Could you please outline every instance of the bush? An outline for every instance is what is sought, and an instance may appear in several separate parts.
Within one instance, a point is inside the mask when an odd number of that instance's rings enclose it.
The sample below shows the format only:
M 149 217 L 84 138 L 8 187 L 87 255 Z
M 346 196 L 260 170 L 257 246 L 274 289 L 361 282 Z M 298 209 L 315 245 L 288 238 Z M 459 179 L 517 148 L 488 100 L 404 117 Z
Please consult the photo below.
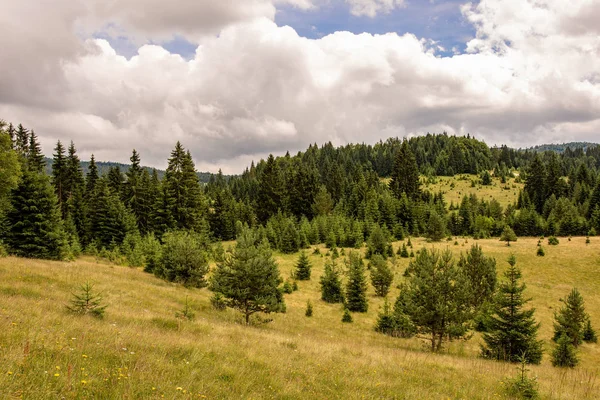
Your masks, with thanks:
M 142 238 L 141 244 L 141 248 L 144 256 L 144 271 L 150 273 L 154 273 L 158 266 L 162 255 L 162 247 L 159 240 L 152 233 Z
M 537 248 L 537 252 L 536 254 L 537 256 L 541 256 L 541 257 L 545 256 L 545 252 L 543 248 L 543 246 L 542 248 L 541 246 Z
M 227 303 L 224 296 L 221 293 L 217 292 L 215 293 L 214 293 L 210 300 L 211 305 L 215 310 L 219 311 L 223 311 L 227 308 Z
M 577 355 L 576 354 L 575 349 L 568 336 L 564 332 L 557 341 L 557 345 L 552 354 L 552 365 L 556 367 L 563 367 L 574 368 L 578 363 Z
M 105 310 L 107 306 L 101 304 L 103 299 L 100 295 L 93 292 L 93 285 L 87 282 L 80 286 L 79 293 L 72 293 L 72 298 L 69 305 L 66 306 L 67 310 L 72 313 L 82 315 L 90 314 L 91 315 L 98 318 L 103 318 Z
M 159 276 L 169 281 L 181 283 L 186 286 L 198 287 L 199 288 L 205 287 L 207 283 L 205 277 L 209 269 L 206 251 L 206 241 L 203 236 L 189 232 L 178 231 L 166 233 L 163 237 L 164 244 L 158 267 L 154 272 Z
M 292 285 L 291 284 L 289 280 L 287 280 L 284 282 L 283 289 L 282 287 L 283 292 L 287 294 L 291 294 L 293 291 Z
M 375 289 L 376 295 L 380 297 L 385 297 L 388 293 L 393 280 L 393 273 L 389 267 L 385 259 L 379 255 L 374 255 L 369 265 L 370 272 L 372 284 Z
M 554 246 L 559 244 L 559 239 L 554 236 L 550 236 L 548 239 L 548 245 L 552 245 Z

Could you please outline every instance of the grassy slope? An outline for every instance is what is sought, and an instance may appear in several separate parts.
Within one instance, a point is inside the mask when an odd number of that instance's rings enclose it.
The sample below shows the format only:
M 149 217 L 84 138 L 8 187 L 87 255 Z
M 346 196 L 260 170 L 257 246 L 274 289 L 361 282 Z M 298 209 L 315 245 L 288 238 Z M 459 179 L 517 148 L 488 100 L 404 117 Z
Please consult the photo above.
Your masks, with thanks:
M 368 314 L 354 314 L 354 324 L 341 324 L 342 312 L 339 305 L 328 305 L 320 301 L 318 279 L 322 272 L 324 258 L 311 254 L 314 266 L 312 281 L 299 283 L 300 290 L 286 296 L 287 313 L 275 315 L 272 323 L 256 327 L 244 327 L 234 311 L 216 312 L 209 307 L 209 290 L 188 289 L 161 281 L 138 270 L 98 263 L 90 258 L 71 263 L 25 260 L 13 258 L 0 259 L 0 398 L 156 398 L 306 398 L 491 399 L 503 397 L 501 380 L 514 375 L 514 366 L 477 359 L 480 338 L 452 343 L 443 354 L 429 354 L 418 339 L 393 339 L 372 331 L 381 301 L 370 292 Z M 535 257 L 537 239 L 520 239 L 509 248 L 496 240 L 479 241 L 486 253 L 497 258 L 499 271 L 504 270 L 508 254 L 515 251 L 535 307 L 548 353 L 551 348 L 552 316 L 559 300 L 574 284 L 580 289 L 596 327 L 600 329 L 600 237 L 586 247 L 584 238 L 575 238 L 570 242 L 563 238 L 557 247 L 546 246 L 547 257 Z M 595 399 L 600 391 L 600 345 L 585 345 L 581 348 L 581 365 L 572 372 L 551 367 L 547 353 L 541 366 L 531 367 L 532 373 L 538 377 L 543 397 L 555 399 Z M 64 310 L 72 289 L 87 280 L 97 283 L 97 289 L 103 291 L 109 306 L 104 320 L 67 315 Z M 179 324 L 173 314 L 181 308 L 186 296 L 192 301 L 198 317 L 192 322 Z M 298 255 L 278 257 L 282 276 L 288 277 Z M 458 252 L 466 250 L 472 243 L 459 238 L 459 245 L 441 243 L 432 246 Z M 396 283 L 400 281 L 408 260 L 395 260 Z M 303 316 L 308 298 L 314 303 L 314 317 Z M 433 245 L 413 239 L 415 249 Z

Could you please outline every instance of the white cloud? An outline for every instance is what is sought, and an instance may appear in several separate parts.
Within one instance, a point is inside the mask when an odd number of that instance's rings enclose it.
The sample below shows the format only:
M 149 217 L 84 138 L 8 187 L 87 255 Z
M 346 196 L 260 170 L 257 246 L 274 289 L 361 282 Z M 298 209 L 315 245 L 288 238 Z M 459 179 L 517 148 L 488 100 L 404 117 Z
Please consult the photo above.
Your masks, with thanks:
M 396 8 L 405 7 L 405 0 L 345 0 L 346 3 L 350 5 L 350 10 L 353 15 L 358 16 L 367 16 L 373 18 L 379 13 L 388 13 Z
M 199 168 L 223 169 L 225 173 L 240 172 L 250 161 L 271 153 L 302 150 L 310 143 L 374 142 L 392 135 L 410 135 L 429 132 L 471 133 L 490 142 L 521 146 L 556 140 L 597 140 L 600 124 L 600 41 L 595 25 L 585 23 L 599 8 L 591 1 L 558 1 L 481 0 L 480 4 L 463 6 L 464 15 L 477 29 L 477 37 L 468 43 L 468 53 L 437 58 L 433 42 L 410 35 L 376 35 L 339 32 L 314 40 L 301 37 L 290 27 L 277 27 L 269 12 L 223 21 L 218 35 L 204 35 L 193 59 L 187 60 L 156 45 L 143 45 L 132 59 L 121 58 L 105 40 L 79 40 L 72 31 L 87 15 L 85 10 L 51 14 L 50 21 L 36 21 L 52 28 L 63 41 L 57 44 L 44 28 L 28 24 L 24 36 L 0 34 L 0 41 L 13 63 L 0 65 L 0 117 L 37 129 L 47 154 L 57 139 L 74 140 L 84 157 L 93 152 L 101 160 L 127 161 L 134 146 L 141 154 L 144 163 L 163 167 L 176 139 L 191 150 Z M 210 31 L 210 25 L 190 29 L 198 34 Z M 143 33 L 159 36 L 176 28 Z M 8 9 L 14 15 L 19 6 Z

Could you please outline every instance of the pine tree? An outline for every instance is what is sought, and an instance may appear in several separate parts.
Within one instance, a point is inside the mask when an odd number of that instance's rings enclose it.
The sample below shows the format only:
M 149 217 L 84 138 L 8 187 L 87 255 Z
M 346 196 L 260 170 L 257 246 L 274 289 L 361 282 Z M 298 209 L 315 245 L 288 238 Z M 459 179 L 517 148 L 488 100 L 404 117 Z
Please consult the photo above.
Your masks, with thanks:
M 326 186 L 322 185 L 317 193 L 314 198 L 314 202 L 312 206 L 313 211 L 313 215 L 319 216 L 326 215 L 330 214 L 332 212 L 334 205 L 333 199 L 327 190 Z
M 246 324 L 250 324 L 250 316 L 258 312 L 266 313 L 283 311 L 285 305 L 279 287 L 282 281 L 278 268 L 268 244 L 264 242 L 260 243 L 258 234 L 248 229 L 244 229 L 238 238 L 236 247 L 230 257 L 218 265 L 212 278 L 212 287 L 215 292 L 222 293 L 227 300 L 229 306 L 239 310 L 244 314 Z
M 597 340 L 597 335 L 591 324 L 591 321 L 588 316 L 583 332 L 583 341 L 590 343 L 597 343 L 598 339 Z
M 367 247 L 366 258 L 370 258 L 377 254 L 383 257 L 383 258 L 387 258 L 388 254 L 388 247 L 389 245 L 388 240 L 384 232 L 379 225 L 375 224 L 373 228 L 370 235 L 367 243 Z
M 442 253 L 432 250 L 422 249 L 410 266 L 411 271 L 407 278 L 407 283 L 402 290 L 396 305 L 396 312 L 400 315 L 405 315 L 409 317 L 417 332 L 430 337 L 431 351 L 440 351 L 444 341 L 450 338 L 459 338 L 465 336 L 468 329 L 468 325 L 473 313 L 468 301 L 469 296 L 467 279 L 462 270 L 455 265 L 451 253 L 448 249 Z
M 10 191 L 16 187 L 19 181 L 19 177 L 21 174 L 21 167 L 17 153 L 12 148 L 10 137 L 0 128 L 0 220 L 3 211 L 6 207 L 6 204 Z
M 312 317 L 313 313 L 313 306 L 310 300 L 307 301 L 307 302 L 305 314 L 306 317 Z
M 121 198 L 125 197 L 123 195 L 125 183 L 125 179 L 123 174 L 120 168 L 117 164 L 116 166 L 111 166 L 107 174 L 107 184 L 110 189 L 117 197 Z
M 484 357 L 502 361 L 517 362 L 520 356 L 524 356 L 527 363 L 539 364 L 542 358 L 542 342 L 537 340 L 537 332 L 539 328 L 539 324 L 535 322 L 534 315 L 535 309 L 523 310 L 523 306 L 529 301 L 522 296 L 526 286 L 520 282 L 521 273 L 516 264 L 515 256 L 511 256 L 508 261 L 509 267 L 504 274 L 506 281 L 500 283 L 493 308 L 494 313 L 488 321 L 489 332 L 482 335 L 486 345 L 482 347 L 482 353 Z
M 344 311 L 341 322 L 342 321 L 344 323 L 352 323 L 353 321 L 352 314 L 351 316 L 350 311 L 348 308 L 344 308 Z
M 131 211 L 136 218 L 137 224 L 141 232 L 147 232 L 147 216 L 148 212 L 147 207 L 147 201 L 149 177 L 146 171 L 147 182 L 143 182 L 144 176 L 144 171 L 140 165 L 140 157 L 136 150 L 134 149 L 130 158 L 131 164 L 125 175 L 127 179 L 123 189 L 123 196 L 124 203 Z
M 420 196 L 420 187 L 419 172 L 415 157 L 408 144 L 408 140 L 404 140 L 400 148 L 394 158 L 394 164 L 392 172 L 390 184 L 389 185 L 396 198 L 400 199 L 403 193 L 405 193 L 407 197 L 414 200 Z
M 42 174 L 27 169 L 23 174 L 17 187 L 12 191 L 10 201 L 11 207 L 7 215 L 9 229 L 7 233 L 6 242 L 12 254 L 23 257 L 50 259 L 62 259 L 65 255 L 65 237 L 55 194 L 48 178 Z
M 433 241 L 439 241 L 445 237 L 446 228 L 444 219 L 432 208 L 430 215 L 427 225 L 427 238 Z
M 570 338 L 563 332 L 560 336 L 557 341 L 557 345 L 554 350 L 552 354 L 552 365 L 556 367 L 563 367 L 574 368 L 578 364 L 578 360 L 575 348 Z
M 85 284 L 81 285 L 79 293 L 73 293 L 70 305 L 67 305 L 67 310 L 72 313 L 82 315 L 90 314 L 98 318 L 103 318 L 105 310 L 107 306 L 102 304 L 102 297 L 98 294 L 94 293 L 93 289 L 93 285 L 87 282 Z
M 356 252 L 351 252 L 349 255 L 348 270 L 348 281 L 346 287 L 346 306 L 350 311 L 357 312 L 367 312 L 368 308 L 368 303 L 366 294 L 367 288 L 367 283 L 365 273 L 365 269 L 363 261 L 360 255 Z
M 544 204 L 546 200 L 546 190 L 547 192 L 546 184 L 547 176 L 545 167 L 537 152 L 527 171 L 524 190 L 528 195 L 536 209 L 538 213 L 542 212 Z
M 99 179 L 99 175 L 97 166 L 95 162 L 95 158 L 92 153 L 88 168 L 88 172 L 86 176 L 86 196 L 88 197 L 93 194 Z
M 260 205 L 257 210 L 258 217 L 260 222 L 264 223 L 272 216 L 276 214 L 279 210 L 283 208 L 283 199 L 284 195 L 283 190 L 283 183 L 279 166 L 273 156 L 274 155 L 269 155 L 263 171 L 261 175 L 257 203 Z
M 330 262 L 325 262 L 324 273 L 320 278 L 321 292 L 322 300 L 329 303 L 340 303 L 344 302 L 344 297 L 342 291 L 342 284 L 340 280 L 340 273 L 335 264 L 335 260 Z
M 172 282 L 177 282 L 187 286 L 200 288 L 205 287 L 207 283 L 205 277 L 209 270 L 208 257 L 207 258 L 208 240 L 200 234 L 182 231 L 167 232 L 163 237 L 163 247 L 160 259 L 157 266 L 154 271 L 156 275 Z
M 458 265 L 466 276 L 469 284 L 470 302 L 475 308 L 480 308 L 484 303 L 492 301 L 496 288 L 497 281 L 496 266 L 496 260 L 491 257 L 486 257 L 483 253 L 482 249 L 479 245 L 474 244 L 465 256 L 461 254 Z
M 558 341 L 561 336 L 565 335 L 572 345 L 577 347 L 582 343 L 583 337 L 583 333 L 587 317 L 585 310 L 583 298 L 577 289 L 573 288 L 566 299 L 561 299 L 563 305 L 557 314 L 555 313 L 554 333 L 553 340 Z
M 24 128 L 22 124 L 19 124 L 15 136 L 15 149 L 23 161 L 26 159 L 29 151 L 29 146 L 30 142 L 29 137 L 29 131 Z
M 308 257 L 303 250 L 300 254 L 298 261 L 296 265 L 295 273 L 294 275 L 297 280 L 310 280 L 311 276 L 311 272 L 312 266 L 308 258 Z
M 500 238 L 500 241 L 505 241 L 507 244 L 507 246 L 510 246 L 510 242 L 513 241 L 517 241 L 517 236 L 509 225 L 505 225 Z
M 405 243 L 403 241 L 400 252 L 399 253 L 400 257 L 404 258 L 408 258 L 409 256 L 409 254 Z
M 67 208 L 67 203 L 69 196 L 67 185 L 67 160 L 65 156 L 65 149 L 59 139 L 54 150 L 52 168 L 52 181 L 58 201 L 59 206 L 61 210 L 62 218 L 66 219 L 68 209 Z
M 372 284 L 375 289 L 376 296 L 384 297 L 388 295 L 393 279 L 393 273 L 389 267 L 387 261 L 380 256 L 376 255 L 371 259 L 370 266 L 370 271 Z
M 44 172 L 45 165 L 44 156 L 41 151 L 41 147 L 36 135 L 32 129 L 29 139 L 29 146 L 27 154 L 27 165 L 30 170 L 37 173 L 41 173 Z

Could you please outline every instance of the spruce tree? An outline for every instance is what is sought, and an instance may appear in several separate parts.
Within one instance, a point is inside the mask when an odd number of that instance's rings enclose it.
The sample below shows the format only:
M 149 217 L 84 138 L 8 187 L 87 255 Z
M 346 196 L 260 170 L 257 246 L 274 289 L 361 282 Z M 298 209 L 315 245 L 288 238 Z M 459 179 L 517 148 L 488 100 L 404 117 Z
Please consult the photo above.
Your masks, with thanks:
M 334 261 L 333 260 L 325 263 L 324 272 L 320 279 L 321 291 L 321 297 L 325 302 L 332 303 L 340 303 L 344 302 L 344 298 L 342 290 L 342 284 L 340 278 L 340 273 Z
M 29 130 L 25 129 L 22 124 L 19 124 L 16 131 L 15 136 L 15 149 L 23 161 L 26 159 L 29 151 L 29 146 L 30 142 L 29 137 Z
M 140 165 L 140 157 L 136 150 L 134 149 L 130 158 L 131 164 L 125 175 L 126 175 L 126 181 L 124 185 L 122 197 L 123 197 L 124 203 L 131 211 L 135 217 L 140 231 L 144 233 L 147 232 L 147 216 L 148 212 L 147 207 L 147 201 L 149 178 L 146 171 L 146 182 L 143 182 L 144 176 L 144 171 Z
M 115 195 L 120 198 L 124 198 L 123 193 L 124 192 L 125 178 L 119 166 L 118 165 L 114 166 L 111 166 L 107 174 L 107 180 L 108 186 Z
M 10 191 L 16 187 L 19 181 L 19 177 L 21 173 L 21 167 L 17 153 L 12 148 L 10 138 L 7 133 L 0 129 L 0 217 L 2 211 L 6 208 L 6 204 Z
M 264 223 L 272 216 L 276 214 L 279 210 L 283 208 L 284 188 L 280 169 L 273 155 L 269 155 L 261 175 L 260 180 L 257 202 L 259 206 L 257 210 L 258 217 L 260 222 Z
M 54 150 L 52 168 L 52 181 L 58 201 L 59 206 L 61 210 L 62 218 L 65 219 L 67 215 L 67 203 L 69 196 L 67 185 L 67 159 L 65 155 L 65 149 L 60 140 L 59 139 Z
M 546 199 L 547 190 L 546 186 L 547 176 L 545 167 L 537 152 L 527 171 L 524 190 L 528 195 L 536 209 L 537 213 L 541 213 Z
M 387 258 L 388 254 L 388 247 L 389 245 L 388 240 L 384 232 L 379 225 L 375 224 L 372 230 L 367 243 L 367 247 L 366 258 L 370 258 L 377 254 L 383 257 L 383 258 Z
M 86 176 L 86 197 L 89 198 L 94 192 L 97 183 L 99 179 L 99 174 L 94 155 L 92 153 L 90 160 L 88 168 L 88 172 Z
M 591 324 L 591 321 L 588 316 L 583 332 L 583 341 L 590 343 L 597 343 L 598 339 L 597 340 L 597 335 Z
M 200 288 L 205 287 L 207 283 L 205 277 L 209 270 L 207 251 L 208 247 L 208 240 L 200 234 L 182 231 L 167 232 L 163 237 L 163 246 L 160 259 L 157 266 L 154 270 L 155 274 L 171 282 L 177 282 L 187 286 Z
M 542 357 L 542 342 L 537 340 L 537 333 L 539 325 L 534 318 L 535 309 L 523 310 L 523 306 L 529 301 L 522 296 L 526 287 L 524 283 L 520 283 L 521 273 L 516 264 L 515 256 L 511 256 L 508 261 L 509 267 L 504 274 L 506 280 L 500 283 L 493 307 L 493 313 L 488 322 L 488 332 L 483 335 L 485 344 L 482 348 L 482 355 L 487 358 L 503 361 L 515 362 L 519 361 L 519 357 L 524 356 L 527 363 L 540 364 Z
M 17 187 L 12 191 L 10 201 L 11 207 L 6 216 L 9 227 L 6 237 L 6 242 L 12 254 L 23 257 L 49 259 L 64 259 L 66 248 L 65 237 L 55 194 L 49 180 L 45 175 L 27 169 L 23 174 Z
M 367 288 L 367 280 L 366 280 L 364 263 L 360 255 L 356 252 L 352 252 L 349 254 L 348 265 L 348 281 L 346 285 L 346 306 L 348 310 L 355 312 L 367 312 L 368 308 L 368 303 L 366 294 Z
M 376 295 L 381 297 L 385 297 L 389 292 L 393 279 L 393 273 L 388 265 L 387 261 L 379 255 L 375 255 L 370 262 L 370 271 L 372 284 L 375 290 Z
M 505 241 L 507 244 L 507 246 L 510 246 L 510 242 L 513 241 L 517 241 L 517 236 L 509 225 L 505 225 L 500 238 L 500 241 Z
M 427 225 L 427 238 L 432 241 L 438 241 L 442 240 L 445 236 L 446 230 L 446 225 L 444 219 L 438 214 L 436 210 L 432 209 L 430 215 Z
M 344 311 L 341 322 L 342 321 L 344 323 L 352 323 L 353 321 L 352 314 L 351 316 L 350 311 L 348 308 L 344 308 Z
M 311 272 L 312 266 L 308 258 L 308 257 L 304 251 L 302 251 L 297 262 L 294 275 L 296 280 L 310 280 L 311 276 Z
M 577 289 L 573 288 L 566 299 L 559 300 L 564 304 L 559 311 L 554 316 L 555 319 L 553 340 L 557 341 L 561 336 L 565 335 L 572 345 L 577 347 L 582 343 L 585 324 L 587 319 L 587 315 L 585 311 L 584 302 L 583 298 Z
M 574 368 L 578 364 L 578 360 L 575 348 L 571 340 L 566 333 L 563 332 L 560 336 L 557 341 L 557 345 L 554 350 L 552 354 L 552 365 L 556 367 L 563 367 Z
M 396 304 L 396 312 L 400 315 L 405 315 L 409 317 L 417 332 L 429 337 L 432 352 L 441 350 L 444 341 L 450 338 L 457 338 L 464 337 L 468 330 L 468 323 L 472 316 L 472 309 L 468 301 L 469 292 L 467 278 L 461 269 L 457 267 L 449 250 L 441 253 L 435 250 L 422 249 L 415 260 L 411 264 L 406 284 L 403 289 Z
M 37 173 L 43 173 L 45 166 L 44 156 L 42 153 L 40 144 L 34 131 L 32 129 L 29 139 L 29 146 L 27 154 L 27 165 L 30 170 Z
M 419 172 L 416 159 L 408 144 L 408 140 L 404 140 L 400 148 L 397 152 L 394 158 L 394 165 L 392 170 L 391 179 L 389 186 L 396 198 L 400 199 L 403 193 L 405 193 L 407 197 L 414 200 L 420 196 L 420 187 Z
M 483 253 L 482 248 L 475 243 L 465 255 L 461 254 L 458 265 L 466 276 L 469 284 L 470 302 L 475 308 L 480 308 L 484 303 L 492 301 L 496 288 L 497 281 L 496 266 L 496 260 L 491 257 L 486 257 Z
M 215 292 L 222 293 L 227 300 L 229 306 L 239 310 L 244 314 L 246 324 L 250 324 L 250 316 L 258 312 L 268 313 L 273 312 L 283 312 L 285 305 L 279 287 L 282 281 L 278 268 L 268 244 L 260 241 L 259 235 L 249 229 L 244 229 L 238 238 L 237 244 L 232 253 L 223 263 L 218 264 L 212 278 L 212 287 Z

